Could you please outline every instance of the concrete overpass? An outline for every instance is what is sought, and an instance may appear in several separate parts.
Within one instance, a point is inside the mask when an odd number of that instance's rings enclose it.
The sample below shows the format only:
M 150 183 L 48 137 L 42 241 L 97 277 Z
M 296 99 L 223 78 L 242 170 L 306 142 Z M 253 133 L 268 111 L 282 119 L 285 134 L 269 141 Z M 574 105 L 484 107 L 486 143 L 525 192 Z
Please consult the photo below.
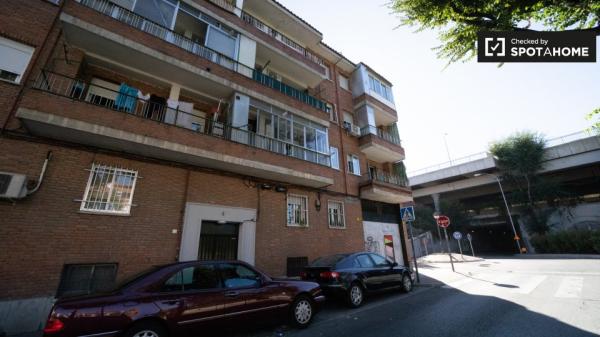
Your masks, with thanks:
M 498 192 L 495 179 L 488 175 L 477 175 L 483 173 L 500 174 L 495 160 L 491 154 L 484 152 L 411 172 L 409 172 L 409 180 L 415 202 L 439 193 L 450 199 L 459 199 Z M 600 173 L 600 137 L 586 132 L 581 132 L 549 140 L 545 153 L 545 159 L 543 169 L 539 172 L 543 175 L 552 175 L 561 180 L 582 179 L 588 177 L 598 177 Z

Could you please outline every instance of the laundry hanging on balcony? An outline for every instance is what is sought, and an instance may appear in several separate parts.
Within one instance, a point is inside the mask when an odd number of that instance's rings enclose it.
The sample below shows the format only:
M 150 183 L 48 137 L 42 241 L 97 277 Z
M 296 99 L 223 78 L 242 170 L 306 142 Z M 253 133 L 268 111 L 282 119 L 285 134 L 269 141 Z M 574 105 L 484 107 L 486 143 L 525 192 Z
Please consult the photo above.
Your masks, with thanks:
M 115 101 L 115 107 L 119 110 L 129 112 L 133 112 L 138 96 L 139 90 L 124 83 L 122 83 L 119 89 L 119 93 Z

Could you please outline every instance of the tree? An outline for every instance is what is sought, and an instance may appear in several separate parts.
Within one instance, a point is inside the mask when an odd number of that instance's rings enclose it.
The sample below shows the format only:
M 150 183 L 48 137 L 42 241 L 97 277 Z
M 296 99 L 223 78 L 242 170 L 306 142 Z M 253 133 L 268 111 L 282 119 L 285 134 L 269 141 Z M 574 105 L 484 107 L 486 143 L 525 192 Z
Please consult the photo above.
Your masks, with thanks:
M 600 108 L 597 108 L 588 114 L 586 117 L 588 120 L 592 121 L 593 124 L 590 128 L 590 130 L 597 133 L 598 134 L 600 134 Z
M 528 132 L 521 132 L 515 134 L 500 142 L 495 143 L 491 145 L 490 151 L 496 158 L 497 164 L 503 175 L 503 179 L 509 182 L 512 186 L 516 188 L 516 192 L 511 193 L 512 201 L 518 203 L 522 203 L 526 204 L 525 213 L 529 218 L 529 228 L 531 232 L 544 233 L 548 229 L 545 221 L 540 220 L 536 213 L 536 205 L 535 201 L 540 199 L 541 196 L 537 192 L 546 190 L 537 173 L 543 168 L 545 141 L 544 137 L 539 134 Z
M 477 0 L 473 1 L 459 0 L 441 0 L 437 1 L 423 0 L 393 0 L 390 4 L 392 11 L 400 15 L 401 25 L 419 26 L 419 30 L 432 29 L 440 29 L 440 39 L 443 44 L 437 48 L 439 58 L 448 59 L 449 64 L 460 60 L 466 61 L 476 56 L 476 48 L 477 32 L 482 30 L 491 31 L 535 31 L 532 26 L 536 27 L 540 26 L 549 31 L 579 30 L 592 31 L 600 36 L 600 0 L 575 1 L 571 0 Z

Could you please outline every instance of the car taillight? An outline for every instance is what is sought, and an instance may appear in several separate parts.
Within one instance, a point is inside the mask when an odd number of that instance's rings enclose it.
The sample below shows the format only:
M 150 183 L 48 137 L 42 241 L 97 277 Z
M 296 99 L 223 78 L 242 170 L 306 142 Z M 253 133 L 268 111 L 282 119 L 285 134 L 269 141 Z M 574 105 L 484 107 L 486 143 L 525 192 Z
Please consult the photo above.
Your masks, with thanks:
M 339 278 L 339 273 L 337 272 L 325 271 L 327 272 L 322 272 L 320 273 L 320 277 L 324 279 L 335 279 Z
M 49 318 L 44 329 L 44 333 L 55 333 L 61 331 L 64 327 L 64 323 L 60 320 L 56 318 Z

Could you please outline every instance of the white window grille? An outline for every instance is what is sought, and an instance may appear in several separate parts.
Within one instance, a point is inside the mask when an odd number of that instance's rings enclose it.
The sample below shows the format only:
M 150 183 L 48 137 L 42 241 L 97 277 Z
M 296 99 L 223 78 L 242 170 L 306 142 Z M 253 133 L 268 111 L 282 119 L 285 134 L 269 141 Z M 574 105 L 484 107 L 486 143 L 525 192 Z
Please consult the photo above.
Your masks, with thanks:
M 360 162 L 358 156 L 351 154 L 350 153 L 347 157 L 348 167 L 348 171 L 353 174 L 357 175 L 361 175 L 360 168 Z
M 287 201 L 287 226 L 301 226 L 303 227 L 308 226 L 308 198 L 307 196 L 288 194 Z
M 137 171 L 96 164 L 93 164 L 88 181 L 85 193 L 80 207 L 80 211 L 103 213 L 125 215 L 129 215 L 132 204 L 132 199 L 138 174 Z
M 343 202 L 335 201 L 328 201 L 328 211 L 329 227 L 332 228 L 342 229 L 345 228 L 345 223 L 344 206 Z

